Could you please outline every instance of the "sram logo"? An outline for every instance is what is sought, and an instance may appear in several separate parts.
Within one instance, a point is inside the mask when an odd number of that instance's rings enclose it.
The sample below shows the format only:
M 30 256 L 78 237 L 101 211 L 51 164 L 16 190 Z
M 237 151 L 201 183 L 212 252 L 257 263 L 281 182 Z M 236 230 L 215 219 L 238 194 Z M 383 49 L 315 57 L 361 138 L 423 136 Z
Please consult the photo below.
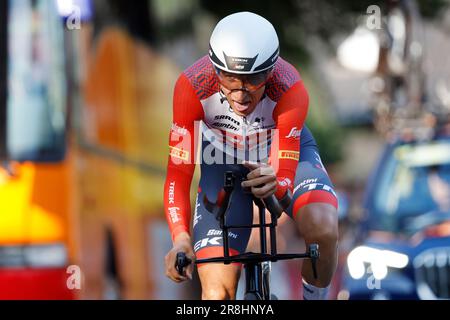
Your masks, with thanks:
M 219 237 L 214 237 L 212 238 L 205 238 L 196 242 L 194 246 L 194 250 L 196 251 L 200 250 L 200 249 L 210 245 L 214 246 L 221 245 L 221 244 L 219 241 L 223 238 Z

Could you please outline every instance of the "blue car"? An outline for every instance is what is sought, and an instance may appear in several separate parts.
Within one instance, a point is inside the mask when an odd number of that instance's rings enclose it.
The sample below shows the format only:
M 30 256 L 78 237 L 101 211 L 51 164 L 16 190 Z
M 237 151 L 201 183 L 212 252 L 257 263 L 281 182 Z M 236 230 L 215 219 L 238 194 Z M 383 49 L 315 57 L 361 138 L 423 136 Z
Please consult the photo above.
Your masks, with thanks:
M 340 296 L 346 299 L 418 299 L 450 299 L 450 137 L 443 137 L 425 142 L 398 142 L 387 145 L 379 162 L 367 186 L 364 207 L 366 214 L 356 245 L 347 256 L 346 267 L 342 281 Z

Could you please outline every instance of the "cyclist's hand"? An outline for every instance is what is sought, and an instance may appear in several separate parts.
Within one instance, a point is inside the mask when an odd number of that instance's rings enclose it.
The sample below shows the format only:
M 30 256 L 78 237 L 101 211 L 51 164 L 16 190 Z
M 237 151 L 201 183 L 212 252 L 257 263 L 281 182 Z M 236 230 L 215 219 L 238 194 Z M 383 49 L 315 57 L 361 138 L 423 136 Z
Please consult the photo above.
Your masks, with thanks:
M 194 268 L 195 255 L 192 247 L 191 242 L 190 236 L 186 233 L 182 233 L 176 237 L 173 247 L 170 251 L 165 258 L 165 262 L 166 276 L 173 281 L 178 283 L 183 282 L 189 279 L 192 280 L 192 276 Z M 187 255 L 186 256 L 193 262 L 186 268 L 186 277 L 179 274 L 176 268 L 176 258 L 178 253 L 183 252 Z
M 247 177 L 247 181 L 242 182 L 242 188 L 251 188 L 251 191 L 256 198 L 264 199 L 276 193 L 278 184 L 276 174 L 274 169 L 270 166 L 271 165 L 244 161 L 243 165 L 251 170 Z

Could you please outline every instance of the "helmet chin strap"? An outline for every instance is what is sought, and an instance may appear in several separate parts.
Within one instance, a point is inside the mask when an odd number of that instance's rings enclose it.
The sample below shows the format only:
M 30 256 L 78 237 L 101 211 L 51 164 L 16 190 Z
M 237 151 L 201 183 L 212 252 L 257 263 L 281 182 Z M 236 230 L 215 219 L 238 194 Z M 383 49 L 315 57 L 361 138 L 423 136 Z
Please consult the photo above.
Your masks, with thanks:
M 227 102 L 227 98 L 225 94 L 222 90 L 221 88 L 219 92 L 221 97 L 220 100 L 221 104 L 223 104 L 226 100 Z

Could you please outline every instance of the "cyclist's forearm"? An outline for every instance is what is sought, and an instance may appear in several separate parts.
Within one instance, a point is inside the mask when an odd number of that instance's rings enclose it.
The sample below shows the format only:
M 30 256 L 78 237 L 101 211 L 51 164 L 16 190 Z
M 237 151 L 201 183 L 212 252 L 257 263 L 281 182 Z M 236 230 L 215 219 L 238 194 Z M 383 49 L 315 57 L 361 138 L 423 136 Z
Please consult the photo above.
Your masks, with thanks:
M 190 191 L 190 187 L 194 170 L 179 170 L 179 168 L 170 166 L 169 164 L 164 191 L 164 203 L 166 219 L 173 239 L 183 232 L 189 233 L 189 226 L 191 218 Z
M 275 111 L 277 130 L 277 140 L 272 146 L 271 155 L 271 162 L 274 166 L 276 172 L 278 184 L 276 196 L 279 200 L 285 195 L 287 190 L 292 190 L 296 171 L 300 157 L 300 136 L 307 116 L 309 104 L 309 99 L 308 94 L 302 82 L 298 81 L 285 93 L 277 105 Z
M 189 233 L 189 229 L 191 215 L 190 196 L 190 187 L 195 167 L 194 159 L 195 155 L 195 123 L 203 118 L 203 108 L 190 83 L 186 76 L 183 73 L 179 78 L 174 89 L 173 110 L 173 120 L 170 133 L 169 144 L 169 157 L 165 187 L 164 192 L 164 198 L 165 214 L 173 240 L 179 235 L 183 233 Z
M 183 232 L 179 232 L 173 239 L 173 243 L 175 244 L 184 242 L 185 243 L 191 243 L 191 237 L 189 233 L 190 232 L 184 231 Z

